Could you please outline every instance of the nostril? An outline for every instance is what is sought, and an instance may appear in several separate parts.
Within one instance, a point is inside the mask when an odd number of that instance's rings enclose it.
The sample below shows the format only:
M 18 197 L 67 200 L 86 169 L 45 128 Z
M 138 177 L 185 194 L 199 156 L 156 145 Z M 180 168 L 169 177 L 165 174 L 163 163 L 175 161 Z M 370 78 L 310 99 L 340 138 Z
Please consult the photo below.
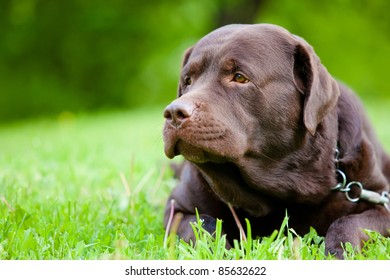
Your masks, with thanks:
M 171 112 L 170 112 L 168 108 L 164 111 L 164 118 L 168 119 L 169 120 L 173 119 L 172 118 Z
M 176 126 L 178 126 L 182 124 L 186 119 L 190 118 L 195 108 L 193 104 L 185 102 L 180 101 L 176 101 L 167 106 L 164 112 L 164 118 L 172 124 Z
M 174 113 L 176 118 L 183 120 L 191 117 L 192 114 L 194 110 L 194 105 L 190 103 L 178 103 L 174 108 Z
M 187 113 L 189 112 L 184 112 L 180 110 L 176 113 L 177 118 L 182 120 L 187 118 L 191 116 Z

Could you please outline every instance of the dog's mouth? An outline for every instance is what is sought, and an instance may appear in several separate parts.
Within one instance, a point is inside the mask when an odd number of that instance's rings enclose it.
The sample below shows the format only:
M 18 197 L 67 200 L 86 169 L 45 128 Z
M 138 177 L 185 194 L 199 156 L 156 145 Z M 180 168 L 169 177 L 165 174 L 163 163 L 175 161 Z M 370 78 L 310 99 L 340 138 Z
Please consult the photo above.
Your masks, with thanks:
M 225 152 L 223 141 L 226 136 L 226 131 L 204 131 L 192 126 L 185 126 L 181 128 L 175 128 L 166 123 L 164 129 L 164 151 L 167 157 L 171 159 L 176 156 L 181 155 L 188 160 L 195 163 L 214 162 L 227 162 L 226 155 L 230 153 Z
M 201 148 L 190 144 L 182 140 L 178 140 L 175 145 L 166 149 L 166 155 L 171 158 L 176 157 L 174 156 L 182 155 L 188 160 L 195 163 L 202 163 L 208 161 L 210 157 L 210 154 L 205 151 Z
M 179 155 L 181 155 L 188 160 L 195 163 L 216 162 L 226 162 L 221 155 L 218 155 L 216 151 L 211 151 L 211 149 L 207 150 L 207 147 L 202 147 L 177 137 L 171 140 L 165 139 L 165 144 L 164 151 L 167 157 L 171 159 Z

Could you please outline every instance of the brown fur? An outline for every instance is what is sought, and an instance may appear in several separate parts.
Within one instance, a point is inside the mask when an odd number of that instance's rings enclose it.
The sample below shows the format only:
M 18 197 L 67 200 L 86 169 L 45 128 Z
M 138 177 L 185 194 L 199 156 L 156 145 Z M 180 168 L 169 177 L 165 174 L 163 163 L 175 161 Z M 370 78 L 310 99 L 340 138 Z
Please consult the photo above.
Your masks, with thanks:
M 215 218 L 224 219 L 223 228 L 229 240 L 239 237 L 239 233 L 227 204 L 233 205 L 240 219 L 249 218 L 254 236 L 268 235 L 279 226 L 287 210 L 290 217 L 289 225 L 302 235 L 313 226 L 320 235 L 326 235 L 326 249 L 341 259 L 343 253 L 341 243 L 350 242 L 357 247 L 365 237 L 363 229 L 370 229 L 389 236 L 390 215 L 384 206 L 363 202 L 353 203 L 348 201 L 343 193 L 331 190 L 338 182 L 336 173 L 334 149 L 338 146 L 340 150 L 340 168 L 347 174 L 348 180 L 361 182 L 367 190 L 378 192 L 389 191 L 390 171 L 390 160 L 383 150 L 375 136 L 358 99 L 348 88 L 332 78 L 310 45 L 302 39 L 277 26 L 265 24 L 253 25 L 232 25 L 223 27 L 207 35 L 185 53 L 177 98 L 164 111 L 166 122 L 164 128 L 165 153 L 170 159 L 180 154 L 187 160 L 180 171 L 180 179 L 170 198 L 175 200 L 175 212 L 182 212 L 184 216 L 177 233 L 186 241 L 195 238 L 188 223 L 195 220 L 195 208 L 205 220 L 205 227 L 211 232 L 215 229 Z M 167 203 L 165 220 L 167 221 L 171 203 Z M 235 78 L 236 73 L 242 74 L 246 79 Z

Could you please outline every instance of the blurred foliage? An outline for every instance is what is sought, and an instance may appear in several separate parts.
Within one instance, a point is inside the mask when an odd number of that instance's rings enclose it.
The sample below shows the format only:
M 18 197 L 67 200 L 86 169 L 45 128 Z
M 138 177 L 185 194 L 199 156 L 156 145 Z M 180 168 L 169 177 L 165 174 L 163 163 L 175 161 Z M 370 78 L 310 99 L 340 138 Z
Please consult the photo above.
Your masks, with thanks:
M 308 40 L 314 47 L 331 73 L 345 81 L 366 97 L 387 97 L 390 93 L 387 81 L 390 49 L 390 19 L 387 14 L 390 9 L 390 0 L 336 0 L 332 1 L 288 0 L 227 0 L 169 0 L 161 1 L 153 0 L 142 2 L 131 0 L 96 1 L 68 0 L 64 1 L 46 0 L 1 0 L 0 5 L 0 120 L 19 118 L 48 114 L 59 114 L 64 111 L 74 112 L 102 108 L 129 108 L 142 105 L 165 104 L 175 96 L 181 60 L 183 52 L 205 34 L 218 26 L 231 22 L 269 22 L 281 25 Z
M 201 36 L 210 24 L 211 12 L 216 9 L 207 0 L 187 1 L 160 1 L 154 0 L 142 2 L 132 0 L 94 1 L 71 0 L 61 1 L 39 0 L 1 0 L 0 8 L 0 119 L 54 113 L 58 113 L 64 110 L 73 111 L 106 107 L 118 107 L 136 106 L 145 102 L 149 104 L 161 102 L 168 96 L 172 97 L 175 90 L 179 67 L 183 50 Z

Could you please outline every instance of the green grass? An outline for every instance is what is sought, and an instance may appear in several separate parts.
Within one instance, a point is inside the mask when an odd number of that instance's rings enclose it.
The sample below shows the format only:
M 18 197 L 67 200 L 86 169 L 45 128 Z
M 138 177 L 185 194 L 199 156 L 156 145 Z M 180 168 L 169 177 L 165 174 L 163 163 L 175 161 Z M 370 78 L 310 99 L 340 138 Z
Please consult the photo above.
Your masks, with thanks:
M 213 238 L 197 225 L 193 226 L 199 237 L 196 247 L 190 246 L 173 238 L 164 248 L 163 212 L 168 194 L 175 184 L 169 167 L 169 161 L 164 157 L 161 131 L 163 120 L 160 108 L 130 112 L 113 112 L 90 115 L 86 114 L 75 115 L 64 113 L 56 119 L 43 119 L 0 125 L 0 259 L 325 259 L 323 238 L 318 236 L 313 230 L 303 237 L 296 235 L 293 229 L 288 228 L 288 220 L 270 236 L 255 241 L 248 236 L 248 240 L 234 243 L 234 249 L 224 250 L 225 237 L 218 234 Z M 390 240 L 371 233 L 372 237 L 361 253 L 356 253 L 346 245 L 347 259 L 390 259 Z M 390 130 L 387 123 L 389 103 L 383 103 L 378 107 L 369 107 L 370 114 L 380 132 L 379 136 L 389 150 Z

